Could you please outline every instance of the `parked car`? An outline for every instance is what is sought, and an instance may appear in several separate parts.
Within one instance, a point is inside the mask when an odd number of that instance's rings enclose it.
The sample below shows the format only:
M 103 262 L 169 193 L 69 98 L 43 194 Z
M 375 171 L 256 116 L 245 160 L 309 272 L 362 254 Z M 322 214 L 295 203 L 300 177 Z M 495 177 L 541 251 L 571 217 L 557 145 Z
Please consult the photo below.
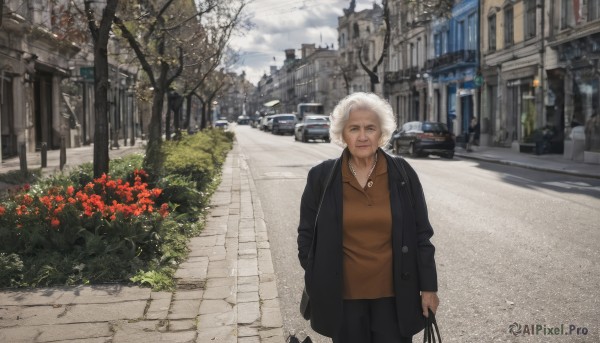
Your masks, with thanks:
M 450 159 L 454 157 L 455 140 L 455 136 L 449 132 L 446 123 L 422 121 L 414 121 L 403 124 L 402 128 L 397 133 L 392 136 L 391 141 L 392 148 L 394 153 L 407 153 L 413 156 L 417 156 L 438 155 Z
M 270 129 L 269 124 L 272 123 L 272 116 L 274 115 L 263 116 L 262 118 L 259 125 L 259 129 L 263 131 L 269 131 Z
M 241 116 L 238 117 L 237 122 L 238 125 L 249 125 L 250 123 L 250 117 L 241 115 Z
M 330 124 L 328 116 L 320 115 L 305 115 L 301 123 L 296 124 L 294 130 L 294 137 L 296 141 L 300 140 L 303 142 L 308 142 L 309 139 L 321 139 L 327 142 L 330 142 L 329 130 Z
M 293 114 L 279 114 L 273 116 L 272 124 L 272 128 L 271 132 L 274 134 L 282 134 L 289 133 L 294 134 L 294 129 L 296 122 L 296 116 Z
M 217 120 L 216 122 L 215 120 L 214 126 L 215 128 L 219 128 L 224 130 L 228 129 L 229 124 L 227 120 Z

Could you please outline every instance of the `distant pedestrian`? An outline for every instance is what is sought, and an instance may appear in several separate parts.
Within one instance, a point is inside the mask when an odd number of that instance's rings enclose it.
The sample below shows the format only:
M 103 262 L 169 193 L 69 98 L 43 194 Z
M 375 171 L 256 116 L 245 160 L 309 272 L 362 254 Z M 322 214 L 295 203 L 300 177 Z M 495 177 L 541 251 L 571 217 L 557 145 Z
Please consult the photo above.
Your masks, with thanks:
M 436 311 L 438 306 L 436 265 L 434 258 L 435 249 L 430 240 L 433 234 L 420 181 L 412 167 L 403 158 L 389 155 L 381 149 L 389 139 L 396 125 L 392 109 L 388 103 L 375 94 L 358 92 L 350 95 L 338 103 L 331 116 L 330 138 L 346 148 L 339 158 L 323 162 L 309 170 L 307 182 L 301 201 L 298 234 L 299 260 L 305 271 L 305 286 L 310 299 L 310 319 L 312 328 L 318 333 L 333 338 L 333 343 L 353 343 L 412 342 L 412 336 L 423 329 L 428 310 Z
M 478 117 L 473 117 L 470 123 L 468 130 L 467 152 L 472 152 L 472 147 L 475 143 L 475 145 L 479 145 L 479 122 L 477 118 Z

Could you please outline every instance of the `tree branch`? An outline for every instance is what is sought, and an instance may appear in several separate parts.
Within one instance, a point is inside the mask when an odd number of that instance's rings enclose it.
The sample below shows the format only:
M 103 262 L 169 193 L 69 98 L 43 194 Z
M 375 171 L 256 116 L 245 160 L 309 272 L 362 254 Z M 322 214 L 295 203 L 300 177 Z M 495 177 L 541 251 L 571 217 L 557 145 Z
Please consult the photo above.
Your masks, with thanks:
M 149 79 L 152 86 L 156 88 L 157 86 L 152 67 L 148 62 L 145 55 L 140 46 L 133 35 L 128 29 L 124 23 L 119 17 L 115 16 L 114 20 L 116 25 L 120 28 L 125 38 L 129 43 L 131 48 L 133 49 L 137 56 L 143 69 L 146 73 Z

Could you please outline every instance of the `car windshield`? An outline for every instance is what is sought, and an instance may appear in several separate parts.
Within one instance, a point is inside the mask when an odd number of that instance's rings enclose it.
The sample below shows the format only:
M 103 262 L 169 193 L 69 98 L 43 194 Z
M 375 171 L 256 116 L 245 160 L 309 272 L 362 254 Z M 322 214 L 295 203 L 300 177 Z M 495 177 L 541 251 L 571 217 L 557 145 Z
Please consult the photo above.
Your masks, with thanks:
M 327 118 L 323 117 L 314 117 L 312 118 L 307 118 L 306 122 L 308 123 L 315 124 L 313 123 L 324 124 L 328 124 L 328 122 Z
M 445 123 L 423 123 L 422 127 L 422 131 L 425 132 L 448 132 L 448 129 Z
M 282 117 L 277 117 L 276 120 L 279 121 L 291 121 L 295 120 L 295 116 L 284 116 Z

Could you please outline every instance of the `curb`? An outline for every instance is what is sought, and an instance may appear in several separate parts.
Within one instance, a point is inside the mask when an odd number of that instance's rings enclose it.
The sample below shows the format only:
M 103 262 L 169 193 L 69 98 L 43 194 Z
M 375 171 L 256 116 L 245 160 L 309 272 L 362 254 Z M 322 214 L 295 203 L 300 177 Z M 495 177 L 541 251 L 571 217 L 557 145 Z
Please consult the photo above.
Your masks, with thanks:
M 570 171 L 566 170 L 555 169 L 539 166 L 518 162 L 507 160 L 501 160 L 474 155 L 459 152 L 455 152 L 455 156 L 467 159 L 484 161 L 487 162 L 498 164 L 513 166 L 540 171 L 550 172 L 572 176 L 585 177 L 589 178 L 600 179 L 600 175 L 595 174 L 591 174 L 583 172 Z

